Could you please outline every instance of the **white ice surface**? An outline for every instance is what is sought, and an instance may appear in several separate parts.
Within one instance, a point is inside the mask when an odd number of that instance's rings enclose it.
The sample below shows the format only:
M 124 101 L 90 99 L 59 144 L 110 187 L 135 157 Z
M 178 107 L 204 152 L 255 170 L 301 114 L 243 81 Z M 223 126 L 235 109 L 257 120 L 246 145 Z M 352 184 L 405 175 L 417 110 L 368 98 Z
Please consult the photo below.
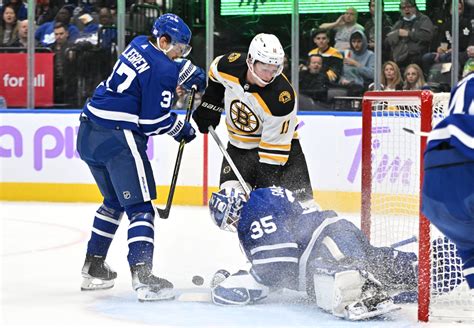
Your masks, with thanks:
M 2 327 L 9 326 L 118 327 L 335 327 L 465 327 L 469 325 L 450 322 L 422 324 L 416 321 L 416 307 L 412 305 L 404 306 L 401 310 L 381 319 L 361 322 L 348 322 L 334 317 L 320 310 L 313 304 L 308 303 L 304 294 L 288 291 L 284 291 L 273 295 L 261 304 L 243 307 L 220 307 L 206 302 L 191 302 L 169 301 L 150 303 L 139 303 L 131 287 L 131 281 L 126 257 L 127 251 L 126 238 L 127 218 L 123 220 L 110 249 L 107 262 L 118 272 L 115 288 L 104 291 L 80 292 L 81 272 L 89 231 L 97 204 L 73 204 L 0 202 L 1 244 L 1 275 L 2 281 L 0 310 Z M 169 220 L 156 220 L 154 268 L 155 273 L 172 281 L 179 292 L 204 292 L 214 272 L 223 268 L 232 272 L 249 266 L 237 243 L 236 235 L 221 231 L 211 223 L 206 207 L 195 207 L 173 206 Z M 193 275 L 202 275 L 206 281 L 200 289 L 191 283 Z

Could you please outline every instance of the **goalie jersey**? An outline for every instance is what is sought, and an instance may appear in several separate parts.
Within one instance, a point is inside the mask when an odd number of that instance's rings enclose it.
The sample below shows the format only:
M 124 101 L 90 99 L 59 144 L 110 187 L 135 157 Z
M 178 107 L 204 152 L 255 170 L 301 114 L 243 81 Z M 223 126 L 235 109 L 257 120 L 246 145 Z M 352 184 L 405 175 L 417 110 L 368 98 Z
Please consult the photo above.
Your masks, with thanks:
M 352 223 L 340 217 L 333 211 L 318 211 L 314 209 L 304 210 L 294 198 L 291 192 L 281 187 L 254 189 L 242 211 L 237 230 L 240 242 L 252 266 L 250 272 L 258 282 L 268 287 L 285 288 L 303 291 L 307 290 L 307 283 L 312 277 L 316 270 L 323 270 L 328 274 L 349 269 L 358 269 L 370 271 L 385 285 L 416 285 L 416 276 L 414 272 L 412 262 L 416 261 L 416 254 L 400 252 L 388 247 L 373 247 L 363 233 Z
M 246 83 L 245 75 L 248 69 L 246 61 L 247 54 L 234 52 L 216 58 L 211 65 L 209 71 L 209 84 L 215 84 L 206 90 L 206 95 L 223 102 L 226 114 L 226 125 L 228 130 L 230 143 L 238 148 L 245 149 L 254 149 L 258 147 L 260 162 L 275 165 L 283 165 L 287 162 L 291 147 L 291 140 L 298 137 L 295 131 L 297 124 L 296 94 L 290 83 L 283 74 L 278 75 L 273 82 L 264 88 Z
M 96 123 L 104 127 L 114 129 L 129 129 L 147 135 L 162 134 L 171 130 L 176 122 L 176 113 L 170 113 L 176 86 L 178 82 L 178 68 L 177 64 L 160 51 L 150 42 L 146 36 L 137 36 L 126 48 L 117 61 L 110 76 L 98 85 L 91 100 L 85 104 L 83 111 L 86 116 Z

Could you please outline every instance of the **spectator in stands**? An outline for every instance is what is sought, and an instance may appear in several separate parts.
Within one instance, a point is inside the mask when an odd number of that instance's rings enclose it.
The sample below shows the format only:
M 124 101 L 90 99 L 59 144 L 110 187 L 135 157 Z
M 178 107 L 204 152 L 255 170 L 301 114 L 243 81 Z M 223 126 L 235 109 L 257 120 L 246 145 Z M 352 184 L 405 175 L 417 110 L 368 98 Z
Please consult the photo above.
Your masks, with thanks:
M 328 78 L 326 74 L 323 70 L 323 57 L 319 54 L 313 54 L 308 57 L 307 69 L 300 71 L 299 76 L 299 80 L 300 96 L 304 95 L 312 99 L 316 107 L 326 108 L 329 107 L 327 103 L 328 83 Z M 307 107 L 302 109 L 308 109 Z
M 429 17 L 418 11 L 415 0 L 401 0 L 400 5 L 401 17 L 394 25 L 391 32 L 387 36 L 386 40 L 392 51 L 392 58 L 399 66 L 402 71 L 408 64 L 415 63 L 421 66 L 421 56 L 428 52 L 430 43 L 433 37 L 434 27 Z
M 75 43 L 85 42 L 89 42 L 92 45 L 97 45 L 98 43 L 98 36 L 99 24 L 95 23 L 93 17 L 88 13 L 82 13 L 78 18 L 82 24 L 83 26 L 82 30 L 79 32 L 79 36 L 78 37 L 75 41 Z
M 18 28 L 17 32 L 17 36 L 15 42 L 10 45 L 13 47 L 19 47 L 26 48 L 27 46 L 28 26 L 28 20 L 24 19 L 26 20 L 18 21 L 17 24 Z
M 404 75 L 403 90 L 420 90 L 426 85 L 422 69 L 416 64 L 409 64 L 406 68 Z
M 16 40 L 17 32 L 18 28 L 17 27 L 17 20 L 16 15 L 14 9 L 10 3 L 3 8 L 2 20 L 0 26 L 0 46 L 5 47 L 11 47 Z
M 375 46 L 375 0 L 369 0 L 369 9 L 371 17 L 367 21 L 364 27 L 364 31 L 367 38 L 368 44 L 368 49 L 374 52 Z M 384 5 L 384 1 L 382 0 L 381 5 L 382 3 L 382 60 L 385 61 L 389 59 L 390 49 L 383 41 L 391 30 L 392 26 L 392 22 L 388 15 L 383 12 Z
M 315 31 L 313 38 L 313 42 L 316 44 L 317 48 L 312 49 L 308 54 L 308 56 L 319 54 L 323 57 L 323 71 L 327 74 L 329 82 L 333 84 L 337 83 L 342 73 L 343 63 L 343 57 L 341 53 L 336 49 L 329 46 L 329 35 L 328 30 L 320 29 Z
M 99 32 L 98 30 L 99 36 L 99 43 L 102 48 L 111 49 L 113 44 L 117 44 L 117 30 L 115 27 L 113 17 L 110 9 L 106 7 L 102 7 L 99 11 Z
M 403 82 L 400 70 L 398 66 L 394 61 L 388 61 L 383 64 L 381 75 L 381 90 L 388 91 L 398 91 L 403 90 Z M 369 85 L 369 90 L 374 90 L 374 83 Z
M 69 38 L 69 33 L 66 25 L 61 22 L 55 22 L 54 29 L 55 42 L 49 46 L 54 53 L 54 102 L 57 104 L 63 104 L 67 102 L 72 91 L 71 84 L 71 77 L 69 73 L 69 69 L 71 62 L 67 51 L 71 44 L 68 40 Z
M 47 22 L 53 21 L 55 16 L 59 9 L 57 5 L 57 1 L 50 2 L 52 1 L 49 0 L 37 0 L 35 11 L 36 11 L 35 16 L 36 24 L 39 26 Z
M 67 27 L 69 39 L 68 39 L 71 43 L 78 37 L 79 33 L 79 29 L 74 25 L 70 23 L 72 12 L 70 11 L 71 7 L 69 6 L 63 6 L 58 12 L 55 17 L 54 21 L 44 23 L 43 25 L 39 26 L 35 33 L 35 39 L 43 46 L 47 47 L 55 42 L 55 37 L 54 28 L 55 24 L 59 22 L 63 24 Z
M 440 27 L 439 32 L 440 38 L 440 42 L 436 52 L 428 53 L 424 54 L 422 58 L 423 64 L 423 69 L 426 74 L 428 74 L 433 64 L 438 63 L 446 63 L 451 62 L 451 55 L 452 51 L 451 47 L 452 43 L 452 38 L 451 34 L 452 28 L 452 21 L 451 17 L 452 13 L 452 5 L 450 9 L 450 14 Z M 467 49 L 469 45 L 474 45 L 474 32 L 473 25 L 471 22 L 471 18 L 463 16 L 464 8 L 464 0 L 459 0 L 458 6 L 459 18 L 459 66 L 461 71 L 468 58 Z
M 403 82 L 400 70 L 398 66 L 394 61 L 388 61 L 384 63 L 382 70 L 382 77 L 381 79 L 382 89 L 386 91 L 397 91 L 403 89 Z
M 6 6 L 11 6 L 13 9 L 18 20 L 22 20 L 27 19 L 27 8 L 25 4 L 24 4 L 22 0 L 3 0 L 3 6 L 0 7 L 0 14 L 3 14 L 4 8 L 8 7 Z
M 345 13 L 339 17 L 336 21 L 329 23 L 324 23 L 320 25 L 320 29 L 326 29 L 328 30 L 333 29 L 336 31 L 335 38 L 335 44 L 334 46 L 337 50 L 342 51 L 350 48 L 350 37 L 353 31 L 357 30 L 364 31 L 364 27 L 357 23 L 358 13 L 356 9 L 351 7 L 352 8 L 347 8 Z
M 348 96 L 361 96 L 368 85 L 373 81 L 375 61 L 375 57 L 372 51 L 367 49 L 367 40 L 364 32 L 355 29 L 350 38 L 351 50 L 346 50 L 343 62 L 343 73 L 339 82 L 339 84 L 348 90 Z

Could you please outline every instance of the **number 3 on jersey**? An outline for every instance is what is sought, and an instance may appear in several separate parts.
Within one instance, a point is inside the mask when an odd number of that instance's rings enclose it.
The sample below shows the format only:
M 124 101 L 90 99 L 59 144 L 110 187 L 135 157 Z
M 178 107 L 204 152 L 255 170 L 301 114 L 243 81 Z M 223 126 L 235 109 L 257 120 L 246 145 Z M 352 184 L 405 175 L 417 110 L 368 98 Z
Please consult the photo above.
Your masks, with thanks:
M 266 234 L 270 234 L 276 231 L 277 227 L 275 223 L 273 221 L 272 223 L 273 217 L 271 216 L 268 216 L 261 218 L 257 221 L 253 221 L 250 227 L 252 233 L 251 236 L 252 239 L 256 239 L 261 238 L 266 232 Z

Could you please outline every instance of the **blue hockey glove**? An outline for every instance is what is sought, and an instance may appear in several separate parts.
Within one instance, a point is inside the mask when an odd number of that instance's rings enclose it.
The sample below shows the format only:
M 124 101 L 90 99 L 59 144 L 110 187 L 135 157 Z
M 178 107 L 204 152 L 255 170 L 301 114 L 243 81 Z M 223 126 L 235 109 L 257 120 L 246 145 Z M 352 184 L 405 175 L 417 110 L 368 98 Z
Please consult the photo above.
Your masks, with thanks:
M 176 141 L 181 142 L 182 139 L 186 142 L 184 143 L 188 143 L 191 141 L 196 138 L 195 130 L 192 126 L 190 122 L 183 121 L 177 120 L 174 127 L 171 131 L 167 133 L 172 136 Z
M 179 69 L 179 73 L 178 84 L 184 87 L 185 89 L 190 90 L 193 85 L 197 85 L 197 92 L 203 91 L 206 87 L 206 76 L 205 71 L 201 68 L 195 65 L 190 61 L 186 59 L 181 59 L 176 61 Z

